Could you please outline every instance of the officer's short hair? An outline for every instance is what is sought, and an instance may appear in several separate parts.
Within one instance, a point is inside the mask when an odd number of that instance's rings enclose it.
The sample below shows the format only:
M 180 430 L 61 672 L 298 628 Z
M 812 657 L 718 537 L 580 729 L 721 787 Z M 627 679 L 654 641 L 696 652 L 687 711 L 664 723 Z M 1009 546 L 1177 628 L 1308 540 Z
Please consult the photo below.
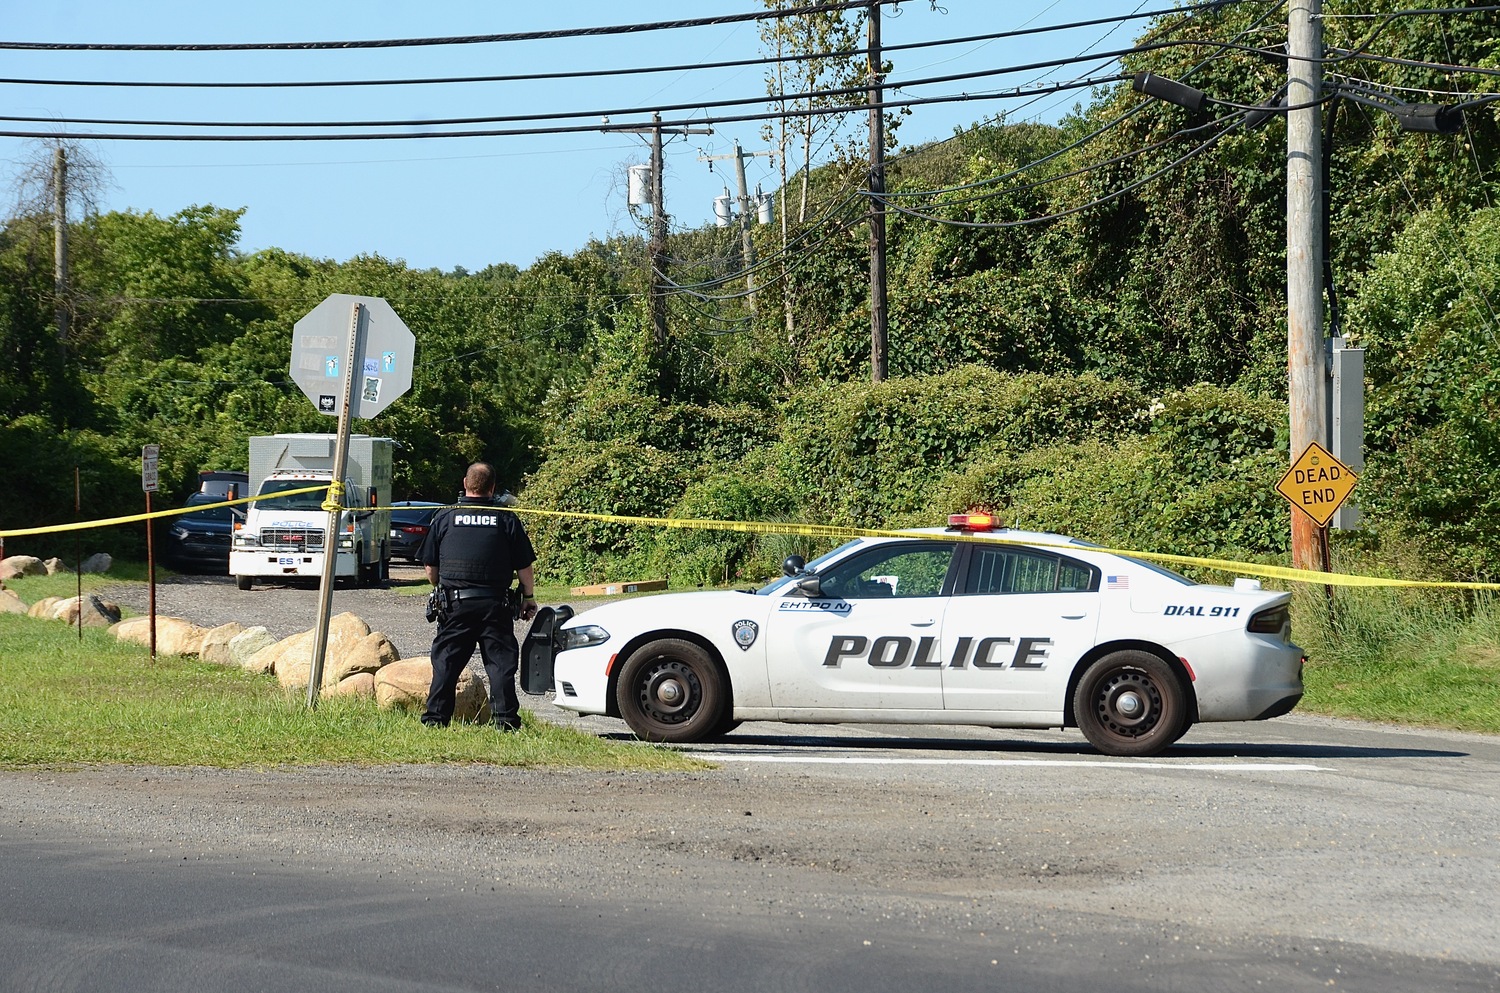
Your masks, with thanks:
M 489 463 L 477 462 L 469 466 L 466 473 L 464 482 L 465 490 L 469 493 L 481 495 L 492 493 L 496 485 L 496 476 L 494 468 Z

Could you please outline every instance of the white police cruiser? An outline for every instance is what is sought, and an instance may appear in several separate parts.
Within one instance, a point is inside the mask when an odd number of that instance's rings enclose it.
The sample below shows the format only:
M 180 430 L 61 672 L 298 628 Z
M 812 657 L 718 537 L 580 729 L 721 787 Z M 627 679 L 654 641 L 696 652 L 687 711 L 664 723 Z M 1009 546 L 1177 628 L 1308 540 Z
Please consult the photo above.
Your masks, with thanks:
M 641 739 L 692 743 L 725 734 L 747 720 L 805 723 L 912 723 L 1024 728 L 1078 727 L 1097 750 L 1110 755 L 1156 755 L 1197 723 L 1269 719 L 1290 712 L 1302 696 L 1303 652 L 1290 641 L 1289 593 L 1263 591 L 1256 580 L 1238 579 L 1234 587 L 1200 585 L 1161 567 L 1057 535 L 1004 529 L 988 515 L 966 514 L 951 517 L 949 528 L 903 532 L 901 537 L 858 538 L 809 563 L 789 558 L 783 577 L 756 591 L 717 591 L 657 595 L 602 605 L 576 617 L 568 607 L 542 611 L 527 639 L 522 662 L 522 687 L 535 694 L 554 689 L 557 706 L 583 714 L 620 716 Z

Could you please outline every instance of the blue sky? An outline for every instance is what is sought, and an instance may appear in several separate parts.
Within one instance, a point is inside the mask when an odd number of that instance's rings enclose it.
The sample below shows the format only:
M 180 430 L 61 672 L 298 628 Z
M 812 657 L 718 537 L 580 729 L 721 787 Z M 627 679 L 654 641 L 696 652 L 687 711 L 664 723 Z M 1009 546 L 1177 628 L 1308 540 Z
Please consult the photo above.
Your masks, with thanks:
M 243 209 L 241 250 L 276 248 L 341 261 L 364 253 L 404 260 L 413 267 L 476 270 L 500 261 L 525 266 L 547 251 L 573 252 L 592 237 L 638 229 L 625 203 L 625 170 L 648 159 L 646 142 L 633 136 L 589 131 L 569 135 L 332 142 L 194 142 L 90 141 L 88 149 L 108 170 L 100 208 L 170 214 L 194 204 Z M 254 4 L 97 0 L 7 4 L 0 40 L 14 42 L 202 43 L 295 42 L 440 37 L 600 26 L 752 11 L 759 0 L 639 0 L 635 5 L 584 0 L 541 4 L 519 0 L 442 0 L 430 3 L 261 0 Z M 278 90 L 130 89 L 0 83 L 0 116 L 220 121 L 365 121 L 633 108 L 754 97 L 766 92 L 761 67 L 544 82 Z M 27 79 L 226 81 L 390 79 L 567 71 L 756 58 L 765 55 L 754 22 L 617 37 L 377 50 L 213 53 L 4 52 L 4 77 Z M 909 0 L 881 22 L 886 46 L 1044 26 L 1171 8 L 1171 0 L 939 0 Z M 990 69 L 1127 47 L 1147 22 L 1138 21 L 891 54 L 898 80 Z M 737 138 L 748 152 L 768 149 L 756 124 L 745 122 L 670 141 L 666 150 L 666 208 L 676 228 L 711 222 L 714 197 L 735 183 L 730 162 L 700 162 L 700 156 L 727 154 Z M 902 142 L 924 142 L 1005 110 L 1015 119 L 1055 119 L 1088 95 L 1083 90 L 1046 97 L 919 106 L 900 128 Z M 1036 70 L 910 91 L 921 96 L 1031 85 L 1097 71 L 1099 62 L 1047 73 Z M 0 187 L 10 187 L 22 166 L 40 153 L 37 142 L 0 137 Z M 768 157 L 748 159 L 749 185 L 775 188 L 778 172 Z M 52 130 L 49 126 L 0 121 L 0 130 Z

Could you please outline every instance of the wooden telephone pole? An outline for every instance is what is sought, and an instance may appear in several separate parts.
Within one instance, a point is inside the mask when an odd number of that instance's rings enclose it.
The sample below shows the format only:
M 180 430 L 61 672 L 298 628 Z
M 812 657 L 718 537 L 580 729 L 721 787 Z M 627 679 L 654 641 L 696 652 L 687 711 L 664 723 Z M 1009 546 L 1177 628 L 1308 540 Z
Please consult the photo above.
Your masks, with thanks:
M 870 245 L 871 381 L 877 383 L 885 381 L 887 374 L 888 329 L 887 324 L 886 221 L 884 204 L 885 182 L 884 148 L 882 65 L 879 0 L 871 0 L 868 13 L 869 128 L 869 147 L 870 165 L 868 183 L 870 206 Z
M 1290 457 L 1294 463 L 1313 441 L 1322 444 L 1327 436 L 1327 397 L 1323 291 L 1324 243 L 1322 223 L 1325 193 L 1322 176 L 1322 41 L 1321 0 L 1292 0 L 1289 12 L 1288 53 L 1287 134 L 1287 237 L 1288 365 Z M 1306 514 L 1294 511 L 1291 516 L 1292 561 L 1295 568 L 1326 571 L 1329 567 L 1326 531 Z

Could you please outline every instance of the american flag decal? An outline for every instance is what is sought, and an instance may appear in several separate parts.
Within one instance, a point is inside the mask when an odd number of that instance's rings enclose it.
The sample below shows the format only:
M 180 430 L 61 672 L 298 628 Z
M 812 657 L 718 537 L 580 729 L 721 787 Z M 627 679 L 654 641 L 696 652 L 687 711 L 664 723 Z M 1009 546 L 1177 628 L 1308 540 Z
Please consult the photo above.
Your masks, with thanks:
M 1106 587 L 1109 589 L 1129 589 L 1129 579 L 1128 575 L 1111 575 L 1106 577 Z

